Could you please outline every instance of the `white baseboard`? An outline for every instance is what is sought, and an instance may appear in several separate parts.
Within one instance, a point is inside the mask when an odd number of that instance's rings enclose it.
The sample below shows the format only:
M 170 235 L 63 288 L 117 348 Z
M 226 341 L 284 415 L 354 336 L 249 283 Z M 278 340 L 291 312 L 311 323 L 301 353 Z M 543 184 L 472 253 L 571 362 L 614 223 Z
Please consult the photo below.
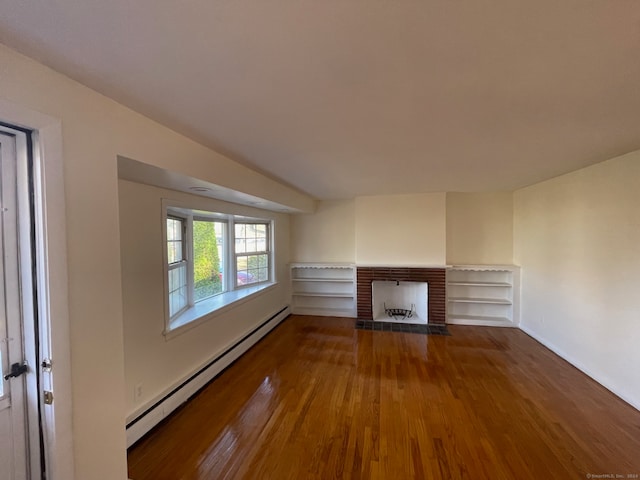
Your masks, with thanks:
M 525 333 L 562 358 L 591 378 L 610 391 L 615 395 L 633 407 L 640 411 L 640 403 L 632 399 L 621 393 L 605 379 L 596 374 L 586 367 L 584 365 L 549 341 L 527 327 L 520 324 L 519 328 Z
M 257 328 L 232 345 L 222 354 L 213 358 L 202 367 L 188 375 L 186 381 L 182 382 L 168 394 L 149 402 L 150 407 L 129 421 L 126 428 L 127 448 L 132 445 L 203 387 L 271 331 L 291 313 L 288 305 L 275 315 L 267 319 Z

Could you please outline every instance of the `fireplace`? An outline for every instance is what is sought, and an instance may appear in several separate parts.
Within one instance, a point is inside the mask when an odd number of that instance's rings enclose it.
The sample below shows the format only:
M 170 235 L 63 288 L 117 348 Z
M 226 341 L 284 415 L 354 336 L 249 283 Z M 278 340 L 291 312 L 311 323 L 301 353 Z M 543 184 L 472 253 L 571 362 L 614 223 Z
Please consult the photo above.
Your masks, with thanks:
M 445 268 L 409 267 L 357 267 L 357 306 L 358 318 L 362 320 L 374 320 L 372 296 L 372 282 L 377 281 L 406 282 L 422 282 L 427 284 L 427 318 L 429 324 L 445 324 L 446 312 L 446 295 Z
M 380 321 L 423 324 L 428 324 L 428 284 L 424 282 L 404 282 L 383 280 L 385 281 L 376 280 L 372 282 L 372 305 L 373 321 Z

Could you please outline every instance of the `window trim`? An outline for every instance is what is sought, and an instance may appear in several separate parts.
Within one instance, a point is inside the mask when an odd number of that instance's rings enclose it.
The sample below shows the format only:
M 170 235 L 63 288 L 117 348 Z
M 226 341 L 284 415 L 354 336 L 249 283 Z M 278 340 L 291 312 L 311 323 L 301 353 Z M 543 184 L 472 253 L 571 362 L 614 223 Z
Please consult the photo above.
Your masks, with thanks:
M 232 279 L 236 289 L 252 286 L 264 283 L 270 282 L 272 278 L 273 267 L 272 242 L 272 221 L 270 221 L 259 219 L 255 219 L 236 221 L 234 218 L 233 227 L 233 264 L 234 274 Z M 265 225 L 266 229 L 266 250 L 262 251 L 242 252 L 237 252 L 235 242 L 235 226 L 238 224 L 242 224 Z M 243 285 L 237 285 L 237 279 L 238 274 L 237 265 L 238 256 L 245 256 L 266 255 L 268 256 L 267 279 L 262 281 Z
M 166 339 L 171 338 L 227 311 L 269 290 L 277 284 L 275 276 L 274 219 L 267 217 L 258 217 L 211 211 L 211 206 L 205 206 L 166 199 L 162 199 L 162 240 L 163 263 L 164 333 Z M 194 264 L 192 239 L 194 220 L 214 221 L 226 223 L 225 241 L 223 268 L 223 284 L 227 290 L 194 303 Z M 268 254 L 268 280 L 242 285 L 236 285 L 237 270 L 235 246 L 235 223 L 244 223 L 265 224 L 267 228 L 267 251 L 263 253 Z M 168 279 L 169 266 L 168 259 L 167 219 L 172 217 L 186 221 L 186 231 L 183 235 L 183 247 L 186 253 L 188 302 L 185 308 L 171 317 L 169 308 Z M 250 255 L 257 254 L 251 251 Z
M 176 318 L 188 309 L 191 302 L 190 282 L 188 280 L 190 275 L 189 248 L 187 240 L 188 218 L 172 213 L 167 212 L 164 222 L 164 235 L 166 251 L 164 255 L 166 270 L 165 276 L 167 281 L 167 285 L 165 289 L 165 293 L 167 297 L 167 306 L 169 319 Z M 178 269 L 184 265 L 186 266 L 186 272 L 187 282 L 186 286 L 187 298 L 186 304 L 172 316 L 170 313 L 170 308 L 169 297 L 170 297 L 168 276 L 170 271 Z M 177 220 L 181 222 L 182 234 L 182 259 L 176 262 L 169 263 L 168 258 L 168 237 L 166 221 L 169 219 Z

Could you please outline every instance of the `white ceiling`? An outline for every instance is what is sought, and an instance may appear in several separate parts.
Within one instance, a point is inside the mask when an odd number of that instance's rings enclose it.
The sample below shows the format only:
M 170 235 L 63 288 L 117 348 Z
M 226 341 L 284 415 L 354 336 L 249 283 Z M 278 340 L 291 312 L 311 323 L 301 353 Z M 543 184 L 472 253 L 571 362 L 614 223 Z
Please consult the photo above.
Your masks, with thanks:
M 0 41 L 157 120 L 237 160 L 321 199 L 410 192 L 511 190 L 640 148 L 640 1 L 634 0 L 217 0 L 0 0 Z

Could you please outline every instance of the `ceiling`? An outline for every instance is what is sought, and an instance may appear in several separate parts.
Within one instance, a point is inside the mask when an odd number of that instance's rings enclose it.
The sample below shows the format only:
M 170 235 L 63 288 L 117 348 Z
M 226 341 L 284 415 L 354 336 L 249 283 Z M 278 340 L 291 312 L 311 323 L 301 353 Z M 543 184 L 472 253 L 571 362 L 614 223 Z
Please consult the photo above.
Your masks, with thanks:
M 367 195 L 445 191 L 486 191 L 511 190 L 640 148 L 640 3 L 636 0 L 331 0 L 323 1 L 301 0 L 170 0 L 0 0 L 0 41 L 13 48 L 146 115 L 243 163 L 323 200 Z

